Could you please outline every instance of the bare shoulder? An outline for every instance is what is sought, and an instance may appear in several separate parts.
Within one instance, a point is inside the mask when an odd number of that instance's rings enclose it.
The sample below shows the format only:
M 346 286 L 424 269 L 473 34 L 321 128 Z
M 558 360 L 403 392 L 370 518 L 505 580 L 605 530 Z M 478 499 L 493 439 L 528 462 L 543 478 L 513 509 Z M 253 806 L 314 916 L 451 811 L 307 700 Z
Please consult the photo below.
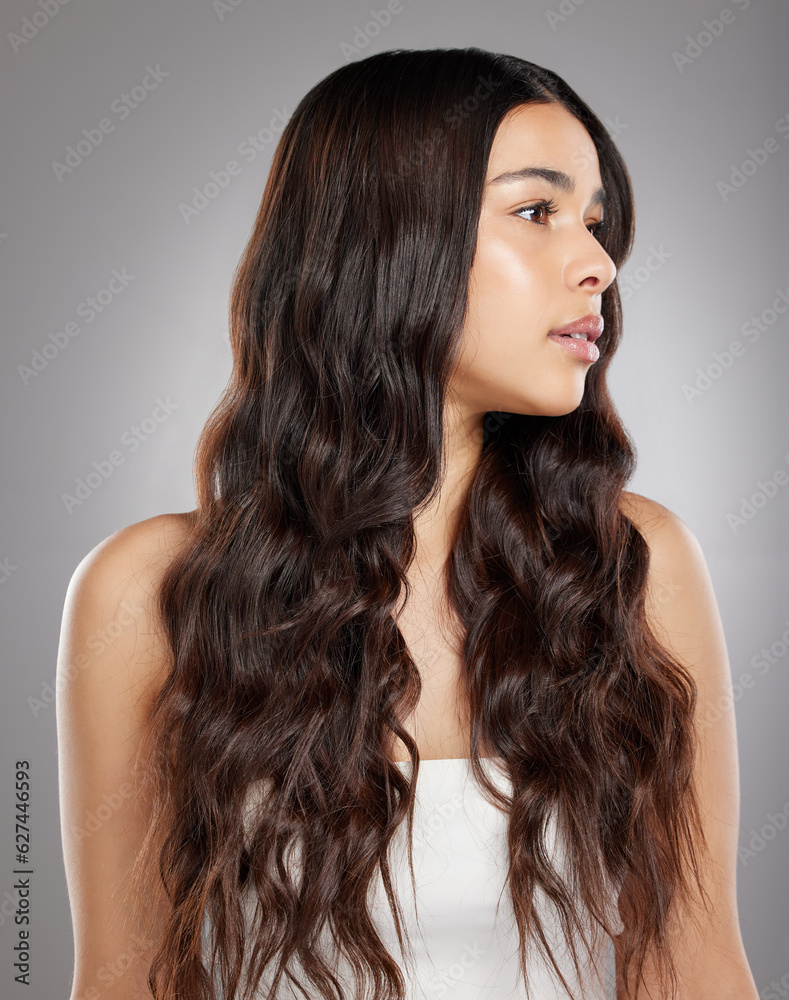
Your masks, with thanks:
M 78 584 L 88 577 L 119 575 L 118 583 L 124 583 L 124 573 L 128 571 L 134 578 L 150 581 L 163 571 L 170 561 L 190 539 L 195 521 L 195 511 L 161 514 L 121 528 L 100 542 L 87 553 L 78 565 L 71 581 Z
M 714 647 L 714 655 L 720 658 L 726 656 L 720 616 L 706 559 L 698 539 L 689 526 L 675 513 L 658 502 L 635 493 L 623 492 L 620 509 L 644 538 L 649 549 L 649 563 L 646 610 L 651 624 L 661 638 L 675 653 L 683 655 L 686 660 L 695 660 L 699 653 L 699 644 L 702 640 L 708 651 Z
M 686 523 L 676 514 L 659 502 L 639 494 L 623 491 L 621 495 L 620 509 L 636 526 L 645 537 L 656 542 L 663 547 L 672 542 L 676 544 L 683 535 L 689 540 L 693 535 Z
M 658 502 L 634 493 L 623 493 L 620 509 L 644 537 L 649 549 L 645 610 L 649 626 L 660 642 L 692 677 L 695 686 L 694 719 L 697 743 L 694 765 L 694 783 L 704 829 L 704 838 L 712 865 L 702 864 L 704 885 L 712 904 L 698 923 L 680 918 L 672 928 L 670 945 L 680 977 L 680 991 L 683 996 L 735 996 L 757 1000 L 757 992 L 742 942 L 737 909 L 736 874 L 739 831 L 739 770 L 733 688 L 726 640 L 709 570 L 699 541 L 685 522 L 676 514 Z M 649 957 L 644 982 L 649 996 L 658 996 L 658 983 Z
M 159 620 L 158 591 L 163 573 L 191 538 L 194 514 L 163 514 L 125 527 L 98 543 L 77 565 L 66 592 L 58 651 L 56 697 L 61 832 L 76 954 L 71 998 L 98 995 L 110 984 L 112 1000 L 151 996 L 144 983 L 167 912 L 167 902 L 156 884 L 149 887 L 145 918 L 126 904 L 127 878 L 151 816 L 149 806 L 139 794 L 137 759 L 152 702 L 170 668 L 169 646 Z
M 675 513 L 657 501 L 635 493 L 623 491 L 620 506 L 620 510 L 636 527 L 647 543 L 650 551 L 650 560 L 655 570 L 664 573 L 690 559 L 698 561 L 703 558 L 699 541 L 688 525 Z
M 120 529 L 97 544 L 82 558 L 73 573 L 66 593 L 61 634 L 67 636 L 70 645 L 95 661 L 101 646 L 112 643 L 118 654 L 117 660 L 137 661 L 138 666 L 161 664 L 165 651 L 158 615 L 158 592 L 165 570 L 191 540 L 196 512 L 159 514 Z M 149 679 L 144 670 L 138 680 L 144 682 Z

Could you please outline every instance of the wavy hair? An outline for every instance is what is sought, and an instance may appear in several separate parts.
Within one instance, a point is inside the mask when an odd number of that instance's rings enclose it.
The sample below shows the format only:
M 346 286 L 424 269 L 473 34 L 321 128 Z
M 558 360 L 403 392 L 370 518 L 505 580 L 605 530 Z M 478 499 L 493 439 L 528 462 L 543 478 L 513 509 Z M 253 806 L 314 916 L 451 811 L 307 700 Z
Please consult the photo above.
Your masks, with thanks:
M 406 817 L 411 836 L 418 749 L 403 724 L 418 703 L 421 678 L 397 624 L 397 607 L 416 548 L 412 515 L 440 489 L 445 398 L 462 331 L 490 148 L 503 116 L 520 105 L 558 101 L 584 125 L 596 148 L 607 202 L 602 244 L 618 268 L 631 252 L 634 222 L 632 189 L 622 157 L 600 119 L 557 74 L 522 59 L 473 48 L 385 51 L 334 70 L 303 97 L 278 142 L 253 231 L 236 270 L 230 304 L 231 376 L 199 439 L 195 459 L 197 509 L 191 538 L 169 567 L 159 592 L 161 621 L 172 655 L 143 737 L 143 791 L 152 803 L 149 825 L 132 872 L 132 899 L 143 909 L 152 880 L 161 881 L 170 905 L 147 981 L 154 998 L 234 999 L 251 996 L 266 972 L 315 998 L 348 996 L 316 941 L 327 928 L 371 1000 L 405 997 L 403 972 L 378 935 L 366 904 L 371 878 L 380 871 L 402 947 L 401 911 L 392 886 L 386 846 Z M 622 507 L 622 490 L 635 469 L 635 450 L 609 396 L 605 375 L 621 337 L 621 303 L 615 281 L 602 296 L 605 331 L 579 407 L 563 416 L 500 414 L 490 419 L 446 569 L 446 595 L 463 629 L 463 689 L 470 709 L 471 767 L 486 796 L 508 813 L 509 886 L 520 939 L 520 963 L 528 990 L 527 944 L 535 941 L 570 993 L 534 906 L 538 887 L 555 906 L 578 971 L 578 940 L 591 952 L 589 927 L 620 938 L 623 976 L 634 962 L 638 983 L 649 950 L 674 996 L 678 978 L 669 947 L 669 921 L 700 884 L 698 850 L 705 847 L 693 781 L 695 683 L 650 630 L 645 612 L 649 547 Z M 560 877 L 547 860 L 545 830 L 554 811 L 567 842 L 568 876 Z M 500 759 L 512 783 L 511 796 L 491 784 L 479 761 L 484 746 Z M 410 778 L 389 758 L 395 735 L 406 745 L 414 767 Z M 605 900 L 617 888 L 621 935 Z M 302 850 L 299 880 L 287 863 L 294 844 Z M 263 781 L 271 797 L 250 807 L 250 793 Z M 252 925 L 241 901 L 250 892 L 257 901 Z

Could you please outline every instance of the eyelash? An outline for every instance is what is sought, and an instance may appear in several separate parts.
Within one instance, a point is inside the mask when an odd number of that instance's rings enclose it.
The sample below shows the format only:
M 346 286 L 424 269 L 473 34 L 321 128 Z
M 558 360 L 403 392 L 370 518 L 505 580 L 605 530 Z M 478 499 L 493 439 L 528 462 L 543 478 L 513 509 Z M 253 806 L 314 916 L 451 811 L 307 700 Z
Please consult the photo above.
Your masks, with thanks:
M 535 211 L 541 208 L 545 210 L 547 216 L 555 214 L 558 210 L 555 200 L 552 199 L 548 201 L 544 200 L 522 207 L 513 214 L 518 215 L 523 212 L 528 211 Z M 604 219 L 599 222 L 592 224 L 586 228 L 597 238 L 606 230 L 606 223 Z M 546 223 L 535 223 L 539 225 L 543 225 Z M 528 219 L 525 221 L 534 221 Z

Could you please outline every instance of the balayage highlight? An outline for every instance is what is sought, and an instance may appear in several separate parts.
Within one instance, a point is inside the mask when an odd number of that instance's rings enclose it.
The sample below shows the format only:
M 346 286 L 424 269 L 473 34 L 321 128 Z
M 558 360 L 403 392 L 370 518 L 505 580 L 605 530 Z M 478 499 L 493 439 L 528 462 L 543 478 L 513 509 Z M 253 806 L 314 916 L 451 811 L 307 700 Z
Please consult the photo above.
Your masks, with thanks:
M 348 997 L 315 940 L 326 927 L 373 1000 L 405 996 L 403 973 L 378 936 L 367 909 L 367 888 L 379 867 L 401 942 L 407 948 L 387 861 L 387 845 L 401 821 L 411 823 L 419 754 L 403 723 L 419 702 L 420 678 L 395 619 L 415 549 L 413 514 L 441 488 L 444 405 L 461 337 L 490 147 L 503 116 L 518 105 L 557 100 L 583 123 L 595 144 L 607 197 L 602 245 L 619 268 L 633 246 L 633 201 L 627 170 L 609 134 L 588 106 L 554 73 L 515 57 L 469 49 L 391 50 L 342 67 L 317 84 L 299 103 L 277 146 L 255 225 L 235 276 L 230 311 L 233 375 L 201 435 L 196 454 L 197 517 L 190 543 L 168 569 L 160 594 L 161 618 L 172 652 L 169 673 L 154 702 L 141 752 L 146 760 L 141 791 L 152 803 L 150 823 L 134 868 L 131 899 L 143 911 L 147 885 L 160 879 L 172 908 L 148 978 L 155 998 L 249 998 L 266 972 L 274 992 L 284 977 L 310 997 Z M 555 904 L 577 968 L 576 938 L 592 951 L 596 933 L 618 934 L 607 899 L 615 886 L 624 927 L 619 939 L 623 975 L 653 950 L 661 977 L 676 990 L 676 975 L 668 948 L 668 921 L 683 907 L 691 918 L 692 882 L 701 890 L 698 852 L 704 845 L 693 783 L 695 683 L 651 632 L 644 612 L 649 552 L 644 538 L 620 508 L 623 488 L 635 470 L 635 451 L 608 395 L 605 374 L 622 335 L 617 283 L 603 293 L 604 333 L 578 409 L 559 417 L 505 414 L 484 443 L 446 570 L 447 598 L 462 625 L 473 773 L 491 800 L 509 812 L 509 878 L 527 988 L 526 944 L 534 940 L 560 974 L 533 906 L 536 886 Z M 554 810 L 568 842 L 570 878 L 561 879 L 546 861 L 544 830 Z M 483 746 L 502 759 L 513 784 L 510 798 L 489 782 L 478 761 Z M 411 779 L 390 759 L 395 735 L 405 744 L 415 765 Z M 260 901 L 249 929 L 240 898 L 245 891 Z M 299 881 L 286 863 L 294 844 L 300 849 Z M 271 795 L 254 806 L 249 794 L 263 782 Z M 214 936 L 206 949 L 201 936 L 206 918 Z M 295 982 L 291 959 L 307 980 Z

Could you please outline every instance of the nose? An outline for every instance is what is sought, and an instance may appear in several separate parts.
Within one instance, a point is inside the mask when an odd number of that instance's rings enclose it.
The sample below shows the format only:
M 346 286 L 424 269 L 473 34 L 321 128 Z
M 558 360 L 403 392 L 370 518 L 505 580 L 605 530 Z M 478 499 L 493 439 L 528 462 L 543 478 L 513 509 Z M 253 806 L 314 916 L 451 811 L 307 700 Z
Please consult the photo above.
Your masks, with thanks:
M 617 273 L 616 266 L 597 238 L 584 227 L 583 234 L 572 242 L 564 269 L 564 281 L 568 288 L 575 290 L 582 287 L 596 295 L 602 294 L 613 282 Z

